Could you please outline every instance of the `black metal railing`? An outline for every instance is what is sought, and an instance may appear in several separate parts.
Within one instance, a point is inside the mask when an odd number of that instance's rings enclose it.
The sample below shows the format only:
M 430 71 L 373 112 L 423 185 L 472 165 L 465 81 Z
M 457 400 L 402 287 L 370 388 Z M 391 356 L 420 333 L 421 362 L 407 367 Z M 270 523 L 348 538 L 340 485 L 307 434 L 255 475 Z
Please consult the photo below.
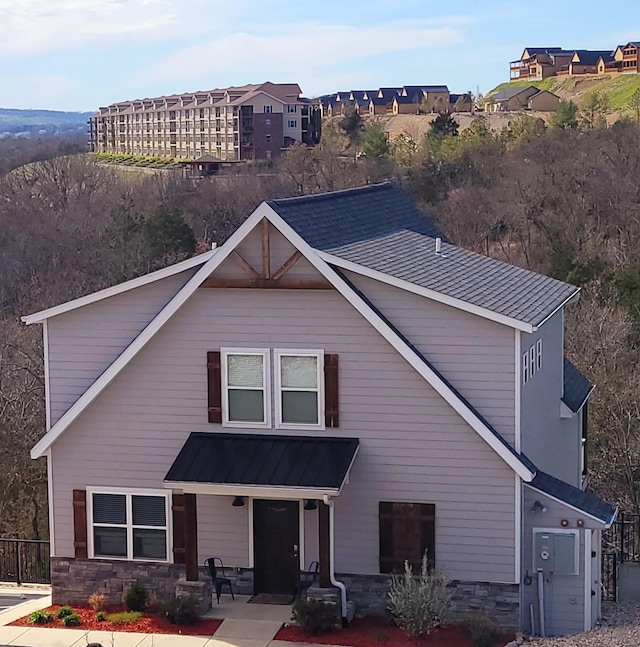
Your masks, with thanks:
M 47 584 L 51 582 L 50 565 L 50 545 L 48 541 L 35 540 L 5 539 L 0 538 L 0 582 L 14 582 L 18 584 L 27 583 L 40 583 Z

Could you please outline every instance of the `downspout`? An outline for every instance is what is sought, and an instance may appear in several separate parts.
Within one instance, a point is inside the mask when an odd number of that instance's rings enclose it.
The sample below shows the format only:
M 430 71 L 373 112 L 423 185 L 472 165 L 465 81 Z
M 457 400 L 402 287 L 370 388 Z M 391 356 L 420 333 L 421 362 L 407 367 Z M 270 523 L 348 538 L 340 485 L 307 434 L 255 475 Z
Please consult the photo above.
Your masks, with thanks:
M 347 619 L 347 594 L 346 587 L 344 583 L 336 579 L 335 574 L 335 550 L 334 552 L 335 539 L 334 502 L 328 494 L 323 494 L 323 503 L 329 507 L 329 520 L 330 542 L 330 557 L 329 572 L 331 584 L 339 589 L 341 593 L 341 613 L 344 626 Z

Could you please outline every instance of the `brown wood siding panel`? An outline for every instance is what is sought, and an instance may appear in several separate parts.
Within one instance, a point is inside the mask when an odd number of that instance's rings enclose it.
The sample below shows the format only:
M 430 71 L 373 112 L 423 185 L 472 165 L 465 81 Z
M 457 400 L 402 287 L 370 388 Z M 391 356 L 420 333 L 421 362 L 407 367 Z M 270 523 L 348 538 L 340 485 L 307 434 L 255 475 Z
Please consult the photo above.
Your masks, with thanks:
M 73 512 L 74 534 L 74 554 L 76 558 L 85 559 L 88 557 L 87 541 L 87 521 L 86 498 L 86 491 L 77 489 L 73 491 Z
M 172 515 L 173 537 L 173 561 L 177 564 L 186 564 L 185 537 L 185 494 L 174 493 L 172 496 Z
M 207 354 L 207 368 L 208 390 L 208 421 L 211 423 L 222 423 L 222 397 L 221 374 L 221 351 L 209 351 Z
M 338 354 L 325 354 L 324 359 L 325 395 L 325 424 L 327 428 L 335 428 L 339 427 L 339 393 L 338 370 Z
M 403 573 L 405 559 L 410 563 L 416 575 L 420 572 L 423 555 L 427 553 L 428 564 L 430 569 L 435 568 L 435 504 L 409 503 L 379 502 L 380 568 L 380 573 Z

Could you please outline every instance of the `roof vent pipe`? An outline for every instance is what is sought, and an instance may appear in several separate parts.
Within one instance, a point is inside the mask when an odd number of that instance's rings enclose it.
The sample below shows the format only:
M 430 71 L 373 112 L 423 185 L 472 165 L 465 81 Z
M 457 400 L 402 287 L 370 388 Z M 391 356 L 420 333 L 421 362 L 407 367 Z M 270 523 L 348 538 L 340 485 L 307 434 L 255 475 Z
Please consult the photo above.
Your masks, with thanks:
M 435 254 L 437 255 L 441 255 L 442 251 L 442 239 L 438 236 L 435 240 Z

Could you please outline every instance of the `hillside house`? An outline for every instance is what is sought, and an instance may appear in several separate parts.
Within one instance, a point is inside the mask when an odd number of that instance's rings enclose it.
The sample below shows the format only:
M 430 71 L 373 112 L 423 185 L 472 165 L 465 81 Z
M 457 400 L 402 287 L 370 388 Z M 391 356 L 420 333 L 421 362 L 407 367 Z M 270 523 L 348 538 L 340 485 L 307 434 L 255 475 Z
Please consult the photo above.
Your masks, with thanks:
M 307 595 L 336 600 L 343 615 L 385 613 L 390 573 L 401 571 L 404 559 L 417 566 L 426 550 L 430 563 L 451 578 L 456 614 L 481 613 L 507 627 L 559 634 L 592 628 L 600 615 L 599 568 L 601 531 L 613 522 L 615 509 L 583 489 L 587 401 L 593 386 L 563 356 L 564 310 L 580 295 L 577 287 L 444 243 L 434 223 L 391 184 L 264 202 L 221 247 L 178 264 L 23 318 L 26 323 L 44 326 L 47 432 L 31 452 L 48 460 L 53 603 L 83 602 L 98 589 L 116 603 L 129 582 L 137 579 L 157 595 L 191 594 L 210 607 L 211 591 L 204 560 L 213 556 L 223 559 L 239 592 L 294 595 L 302 568 L 319 560 L 319 580 Z

